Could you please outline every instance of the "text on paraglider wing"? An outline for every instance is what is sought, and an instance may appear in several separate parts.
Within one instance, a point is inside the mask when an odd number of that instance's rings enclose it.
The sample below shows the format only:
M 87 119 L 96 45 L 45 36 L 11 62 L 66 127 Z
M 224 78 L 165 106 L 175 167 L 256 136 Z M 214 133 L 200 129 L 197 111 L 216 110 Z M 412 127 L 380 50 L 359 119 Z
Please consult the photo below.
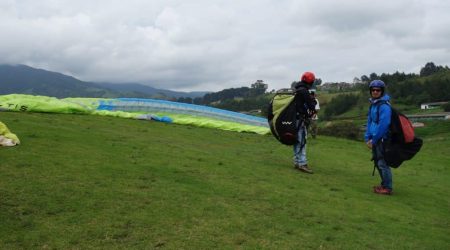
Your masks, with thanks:
M 5 105 L 0 104 L 0 109 L 4 107 L 11 110 L 12 108 L 12 110 L 27 111 L 28 109 L 28 107 L 24 105 L 15 104 L 9 103 L 8 103 Z

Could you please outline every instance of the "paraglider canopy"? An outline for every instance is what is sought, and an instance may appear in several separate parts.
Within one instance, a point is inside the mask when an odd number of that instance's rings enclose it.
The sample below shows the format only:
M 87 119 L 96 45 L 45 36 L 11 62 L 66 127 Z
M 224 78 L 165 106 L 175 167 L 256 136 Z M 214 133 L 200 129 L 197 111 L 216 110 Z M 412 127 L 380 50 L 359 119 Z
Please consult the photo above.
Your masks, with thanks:
M 6 125 L 4 123 L 0 122 L 0 146 L 14 146 L 20 144 L 20 141 L 16 135 L 10 132 L 10 131 Z

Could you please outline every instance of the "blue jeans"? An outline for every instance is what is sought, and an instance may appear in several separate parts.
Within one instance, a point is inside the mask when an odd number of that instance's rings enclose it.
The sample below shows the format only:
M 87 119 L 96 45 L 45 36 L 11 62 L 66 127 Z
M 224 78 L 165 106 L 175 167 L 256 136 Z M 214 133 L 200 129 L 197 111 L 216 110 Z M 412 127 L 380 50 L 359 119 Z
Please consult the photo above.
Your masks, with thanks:
M 384 158 L 384 146 L 382 140 L 379 140 L 376 145 L 373 145 L 372 150 L 373 158 L 381 178 L 381 185 L 385 188 L 392 190 L 392 175 L 390 167 L 386 164 L 386 162 Z
M 298 136 L 296 144 L 295 143 L 293 147 L 294 155 L 294 164 L 297 165 L 306 165 L 307 163 L 306 150 L 306 146 L 307 128 L 303 125 L 299 127 Z

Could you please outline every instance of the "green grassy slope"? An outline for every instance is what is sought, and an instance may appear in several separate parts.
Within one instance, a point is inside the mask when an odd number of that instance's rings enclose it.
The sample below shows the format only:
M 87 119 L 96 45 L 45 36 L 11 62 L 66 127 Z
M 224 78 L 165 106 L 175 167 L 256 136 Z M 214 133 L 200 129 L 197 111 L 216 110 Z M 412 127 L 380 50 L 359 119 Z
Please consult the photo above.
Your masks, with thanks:
M 77 115 L 10 113 L 2 112 L 0 118 L 21 140 L 21 146 L 10 148 L 0 148 L 0 249 L 42 248 L 73 249 L 152 249 L 156 248 L 177 249 L 237 249 L 446 249 L 450 248 L 449 206 L 450 174 L 449 166 L 450 130 L 449 123 L 439 124 L 439 134 L 429 130 L 422 131 L 426 136 L 424 148 L 414 159 L 394 171 L 394 196 L 381 196 L 371 193 L 371 187 L 379 182 L 378 176 L 371 177 L 372 166 L 369 152 L 362 143 L 347 140 L 324 137 L 309 141 L 308 148 L 310 163 L 315 171 L 313 176 L 295 171 L 291 165 L 292 149 L 276 142 L 272 137 L 143 121 L 104 117 Z

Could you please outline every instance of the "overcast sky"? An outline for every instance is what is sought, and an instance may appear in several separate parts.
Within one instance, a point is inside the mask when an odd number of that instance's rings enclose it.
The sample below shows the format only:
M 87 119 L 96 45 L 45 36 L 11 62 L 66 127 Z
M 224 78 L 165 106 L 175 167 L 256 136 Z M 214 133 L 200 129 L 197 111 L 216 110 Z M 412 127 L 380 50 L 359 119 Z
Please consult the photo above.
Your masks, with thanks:
M 0 0 L 0 64 L 22 64 L 68 74 L 85 81 L 122 82 L 138 82 L 159 88 L 186 91 L 196 90 L 207 91 L 216 91 L 227 88 L 247 86 L 259 79 L 264 80 L 273 89 L 287 87 L 305 71 L 312 71 L 325 82 L 334 81 L 352 81 L 355 76 L 367 75 L 371 73 L 418 72 L 422 66 L 431 61 L 438 65 L 450 65 L 450 0 L 425 0 L 421 1 L 401 0 L 329 0 L 252 0 L 238 1 L 200 0 L 196 1 L 178 0 L 79 0 L 75 1 L 55 0 Z

